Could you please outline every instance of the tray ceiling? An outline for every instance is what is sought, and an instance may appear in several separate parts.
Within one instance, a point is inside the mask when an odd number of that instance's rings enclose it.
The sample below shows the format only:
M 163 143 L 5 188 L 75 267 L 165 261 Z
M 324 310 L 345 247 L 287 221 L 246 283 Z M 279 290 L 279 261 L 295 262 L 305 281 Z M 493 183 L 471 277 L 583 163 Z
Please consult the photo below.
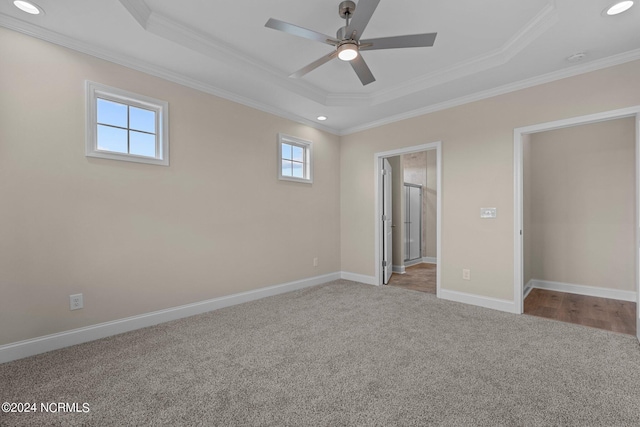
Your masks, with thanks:
M 612 2 L 599 0 L 530 0 L 521 3 L 510 0 L 471 0 L 418 2 L 410 0 L 381 0 L 362 38 L 371 38 L 430 32 L 438 32 L 434 47 L 361 52 L 377 80 L 363 87 L 348 63 L 335 59 L 299 79 L 291 79 L 288 75 L 331 51 L 333 47 L 267 28 L 263 25 L 271 17 L 333 36 L 345 22 L 338 15 L 338 1 L 316 0 L 274 0 L 239 2 L 191 0 L 123 0 L 106 2 L 98 0 L 40 0 L 36 2 L 46 13 L 38 16 L 26 15 L 6 0 L 0 3 L 0 25 L 116 62 L 257 108 L 336 133 L 343 134 L 527 86 L 640 58 L 640 5 L 616 17 L 604 17 L 601 12 Z M 565 59 L 578 52 L 587 53 L 582 61 L 571 63 Z M 327 122 L 317 122 L 318 115 L 328 116 Z

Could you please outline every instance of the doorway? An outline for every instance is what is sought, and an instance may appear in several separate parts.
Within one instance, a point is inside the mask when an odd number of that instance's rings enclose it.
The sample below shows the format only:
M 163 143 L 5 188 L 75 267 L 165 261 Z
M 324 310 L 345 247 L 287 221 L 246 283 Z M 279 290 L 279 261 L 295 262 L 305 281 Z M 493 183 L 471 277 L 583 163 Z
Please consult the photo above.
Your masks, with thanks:
M 638 193 L 640 187 L 639 174 L 639 152 L 640 141 L 638 133 L 640 113 L 640 107 L 630 108 L 515 129 L 514 134 L 514 193 L 514 222 L 514 289 L 516 312 L 520 313 L 524 312 L 524 300 L 531 288 L 587 295 L 592 297 L 611 296 L 615 299 L 631 299 L 638 305 L 640 294 L 638 286 L 640 249 L 638 245 L 638 225 L 640 225 L 640 209 Z M 628 213 L 628 227 L 621 235 L 627 233 L 628 240 L 625 245 L 626 269 L 626 282 L 632 282 L 633 286 L 627 290 L 599 288 L 591 282 L 583 287 L 576 275 L 567 275 L 579 265 L 585 265 L 585 261 L 579 262 L 568 259 L 554 265 L 549 259 L 543 263 L 542 275 L 551 275 L 555 270 L 556 277 L 574 278 L 574 283 L 566 283 L 558 279 L 542 280 L 532 280 L 531 266 L 537 262 L 525 263 L 525 255 L 532 250 L 528 245 L 537 240 L 544 240 L 537 247 L 547 248 L 551 252 L 559 249 L 565 252 L 589 250 L 596 251 L 601 248 L 596 247 L 606 233 L 600 230 L 599 237 L 589 236 L 573 237 L 571 228 L 580 228 L 580 220 L 569 221 L 570 226 L 563 229 L 563 239 L 554 244 L 549 241 L 558 238 L 559 230 L 547 230 L 545 235 L 531 224 L 531 218 L 526 218 L 528 212 L 542 209 L 537 205 L 545 203 L 544 197 L 550 196 L 545 194 L 542 200 L 534 199 L 535 207 L 528 211 L 526 205 L 532 201 L 525 199 L 525 165 L 527 145 L 531 138 L 540 135 L 548 135 L 572 132 L 574 128 L 590 126 L 595 129 L 617 119 L 626 119 L 630 134 L 634 134 L 635 155 L 632 151 L 625 154 L 630 158 L 627 165 L 628 175 L 633 176 L 633 184 L 629 183 L 626 198 L 632 202 L 623 210 Z M 617 186 L 602 186 L 598 187 L 599 183 L 591 181 L 593 188 L 587 188 L 562 195 L 558 194 L 556 199 L 582 197 L 578 204 L 564 212 L 556 208 L 548 208 L 538 217 L 546 221 L 552 219 L 554 209 L 566 218 L 568 211 L 572 210 L 582 216 L 596 215 L 601 222 L 604 209 L 598 214 L 598 207 L 589 200 L 589 190 L 597 190 L 602 194 L 620 190 Z M 603 142 L 595 145 L 597 156 L 604 160 L 604 156 L 617 155 L 620 160 L 620 153 L 606 153 L 606 137 Z M 601 254 L 601 262 L 611 257 L 612 250 L 602 247 Z M 582 156 L 582 146 L 575 146 L 570 158 Z M 571 185 L 564 184 L 568 188 L 585 180 L 577 176 Z M 640 326 L 640 317 L 637 310 L 634 314 L 636 326 Z M 558 245 L 567 245 L 568 241 L 579 242 L 563 249 Z M 547 157 L 547 164 L 556 162 L 556 157 Z M 591 166 L 594 170 L 601 165 L 595 160 Z M 603 204 L 611 210 L 611 202 L 604 201 Z M 588 230 L 593 233 L 596 229 L 597 223 Z M 601 276 L 600 281 L 606 281 L 610 277 Z M 640 330 L 636 329 L 636 334 L 640 341 Z M 568 253 L 572 258 L 580 254 Z M 568 175 L 567 170 L 561 169 L 564 175 Z M 556 190 L 554 187 L 550 192 L 555 194 Z M 549 177 L 543 174 L 543 181 Z M 527 260 L 531 260 L 531 256 L 527 254 Z M 579 239 L 586 239 L 582 244 Z M 567 162 L 564 167 L 573 163 Z M 611 228 L 608 232 L 615 233 Z M 548 174 L 554 174 L 553 169 Z
M 435 278 L 432 293 L 440 294 L 440 276 L 437 272 L 439 268 L 441 257 L 441 190 L 442 186 L 441 171 L 441 141 L 432 143 L 374 154 L 375 186 L 375 259 L 376 285 L 383 285 L 394 279 L 388 274 L 393 271 L 393 278 L 404 277 L 406 281 L 414 274 L 424 277 L 424 272 Z M 401 169 L 400 156 L 416 154 L 426 152 L 435 160 L 432 173 L 435 186 L 433 193 L 435 231 L 429 239 L 424 238 L 425 229 L 422 225 L 414 224 L 414 232 L 408 239 L 413 248 L 407 249 L 407 232 L 411 234 L 410 227 L 406 227 L 407 218 L 406 214 L 407 206 L 406 191 L 404 175 L 399 173 Z M 426 257 L 424 248 L 425 240 L 433 241 L 433 257 Z M 414 204 L 414 221 L 419 206 L 422 210 L 426 201 L 423 193 L 419 204 Z M 389 182 L 394 183 L 392 195 L 388 192 Z M 420 188 L 414 183 L 413 187 L 425 192 L 425 186 Z M 385 169 L 392 171 L 386 173 L 391 179 L 385 180 Z M 419 236 L 414 233 L 416 228 L 421 232 Z M 413 189 L 414 197 L 417 197 L 417 191 Z M 414 256 L 407 260 L 413 250 Z M 392 199 L 392 206 L 387 205 Z M 388 258 L 391 252 L 393 258 Z

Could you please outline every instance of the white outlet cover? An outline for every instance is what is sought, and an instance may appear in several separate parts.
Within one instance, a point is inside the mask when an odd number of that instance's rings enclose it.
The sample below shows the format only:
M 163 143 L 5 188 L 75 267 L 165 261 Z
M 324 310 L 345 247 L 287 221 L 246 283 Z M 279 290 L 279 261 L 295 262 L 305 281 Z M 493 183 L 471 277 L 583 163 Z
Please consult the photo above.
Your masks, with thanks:
M 70 295 L 70 310 L 75 310 L 82 309 L 83 307 L 83 295 L 81 294 L 73 294 L 75 295 Z
M 496 218 L 497 216 L 497 208 L 493 207 L 491 208 L 480 208 L 480 217 L 483 218 Z

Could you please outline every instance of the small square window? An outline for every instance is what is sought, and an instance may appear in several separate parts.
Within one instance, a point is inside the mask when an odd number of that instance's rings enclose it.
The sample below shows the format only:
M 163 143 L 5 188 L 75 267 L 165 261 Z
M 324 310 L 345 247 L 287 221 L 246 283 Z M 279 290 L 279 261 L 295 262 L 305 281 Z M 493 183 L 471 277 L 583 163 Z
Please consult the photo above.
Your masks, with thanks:
M 168 104 L 164 101 L 91 82 L 87 82 L 87 123 L 86 156 L 163 165 L 168 165 Z
M 312 183 L 312 142 L 282 134 L 278 134 L 278 176 L 280 180 L 285 180 L 309 183 Z

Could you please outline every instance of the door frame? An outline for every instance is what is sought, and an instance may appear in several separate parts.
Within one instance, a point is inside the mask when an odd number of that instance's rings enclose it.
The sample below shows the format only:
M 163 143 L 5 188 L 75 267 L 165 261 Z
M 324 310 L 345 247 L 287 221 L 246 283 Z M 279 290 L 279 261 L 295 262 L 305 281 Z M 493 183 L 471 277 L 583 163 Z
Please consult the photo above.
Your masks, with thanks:
M 436 263 L 437 272 L 436 279 L 436 294 L 439 298 L 441 290 L 441 271 L 442 249 L 441 240 L 442 216 L 442 141 L 438 141 L 420 145 L 382 152 L 374 153 L 374 183 L 375 210 L 374 225 L 375 247 L 374 263 L 375 279 L 374 285 L 383 285 L 382 268 L 382 228 L 380 224 L 382 212 L 382 159 L 407 154 L 431 150 L 436 150 L 436 175 L 437 179 L 436 216 L 437 225 L 436 234 L 436 248 L 437 252 Z
M 381 162 L 383 170 L 381 174 L 382 182 L 382 210 L 381 214 L 382 218 L 382 278 L 383 284 L 388 284 L 393 272 L 393 236 L 394 232 L 393 227 L 393 169 L 387 158 L 383 158 Z M 391 241 L 387 238 L 391 236 Z
M 514 295 L 515 311 L 518 315 L 523 313 L 524 299 L 524 260 L 523 237 L 522 233 L 524 224 L 523 175 L 523 135 L 593 123 L 630 117 L 634 117 L 636 126 L 635 155 L 635 239 L 636 243 L 635 258 L 636 311 L 637 334 L 640 341 L 640 105 L 632 107 L 575 117 L 567 119 L 538 124 L 514 129 Z

